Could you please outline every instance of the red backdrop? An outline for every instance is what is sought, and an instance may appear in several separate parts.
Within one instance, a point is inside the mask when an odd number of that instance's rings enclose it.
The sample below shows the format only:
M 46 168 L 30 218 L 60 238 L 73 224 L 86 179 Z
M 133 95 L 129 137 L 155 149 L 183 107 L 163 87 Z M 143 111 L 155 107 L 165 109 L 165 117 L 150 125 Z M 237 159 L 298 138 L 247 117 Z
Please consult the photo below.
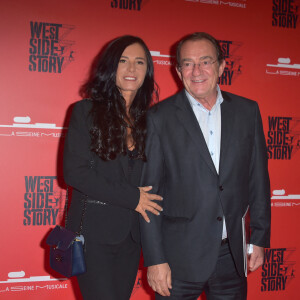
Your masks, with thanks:
M 269 165 L 272 194 L 272 231 L 271 248 L 266 250 L 266 259 L 263 268 L 249 275 L 249 299 L 298 299 L 299 278 L 297 272 L 299 259 L 299 226 L 297 221 L 300 207 L 299 167 L 300 153 L 300 119 L 298 86 L 300 77 L 300 48 L 299 0 L 233 0 L 229 1 L 207 0 L 92 0 L 80 1 L 56 0 L 48 1 L 26 0 L 13 0 L 0 2 L 0 34 L 1 38 L 0 57 L 0 93 L 1 109 L 0 113 L 1 201 L 0 220 L 1 236 L 0 275 L 0 298 L 15 299 L 80 299 L 76 281 L 62 279 L 50 270 L 45 249 L 45 238 L 50 229 L 61 220 L 65 197 L 65 188 L 62 178 L 62 151 L 69 113 L 69 105 L 79 99 L 78 88 L 87 76 L 91 62 L 103 45 L 117 36 L 131 34 L 142 37 L 152 51 L 156 80 L 160 87 L 160 98 L 163 99 L 180 89 L 172 65 L 174 43 L 183 36 L 194 31 L 206 31 L 219 39 L 226 54 L 227 67 L 220 81 L 222 89 L 256 100 L 260 105 L 269 152 Z M 131 299 L 153 299 L 153 294 L 147 286 L 142 262 Z

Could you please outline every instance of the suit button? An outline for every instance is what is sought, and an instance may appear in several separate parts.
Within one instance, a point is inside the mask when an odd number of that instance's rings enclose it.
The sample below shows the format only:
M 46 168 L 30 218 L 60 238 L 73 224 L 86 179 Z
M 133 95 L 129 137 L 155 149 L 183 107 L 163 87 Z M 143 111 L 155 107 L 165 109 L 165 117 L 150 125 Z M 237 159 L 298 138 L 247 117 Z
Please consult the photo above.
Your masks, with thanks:
M 219 221 L 222 221 L 223 219 L 223 218 L 219 216 L 220 217 L 217 217 L 218 222 Z
M 223 191 L 224 189 L 222 185 L 220 186 L 219 187 L 220 191 Z

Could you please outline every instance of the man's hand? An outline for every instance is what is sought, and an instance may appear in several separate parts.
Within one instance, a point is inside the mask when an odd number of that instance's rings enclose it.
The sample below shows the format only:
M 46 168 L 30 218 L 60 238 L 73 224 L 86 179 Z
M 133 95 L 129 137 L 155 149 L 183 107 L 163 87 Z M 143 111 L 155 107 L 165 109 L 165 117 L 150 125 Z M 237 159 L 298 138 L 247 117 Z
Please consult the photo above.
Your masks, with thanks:
M 150 266 L 148 268 L 147 276 L 148 282 L 151 288 L 156 292 L 163 296 L 170 296 L 170 291 L 168 290 L 172 288 L 171 281 L 171 270 L 168 264 L 169 263 L 164 263 L 162 264 L 161 264 Z
M 252 273 L 253 272 L 259 268 L 263 264 L 264 260 L 264 249 L 265 248 L 254 245 L 253 246 L 253 253 L 250 254 L 249 269 Z

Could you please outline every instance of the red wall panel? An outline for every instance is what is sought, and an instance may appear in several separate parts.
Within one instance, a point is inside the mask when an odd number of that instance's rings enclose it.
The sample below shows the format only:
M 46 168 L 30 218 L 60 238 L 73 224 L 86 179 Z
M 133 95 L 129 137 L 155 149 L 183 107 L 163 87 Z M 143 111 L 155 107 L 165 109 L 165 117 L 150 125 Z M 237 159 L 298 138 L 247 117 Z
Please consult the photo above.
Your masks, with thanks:
M 78 90 L 88 73 L 91 62 L 104 44 L 120 35 L 131 34 L 142 37 L 152 51 L 156 80 L 160 88 L 161 100 L 174 93 L 180 88 L 173 67 L 174 45 L 182 36 L 197 31 L 206 31 L 220 40 L 227 54 L 227 66 L 225 75 L 220 82 L 223 89 L 258 101 L 261 110 L 270 156 L 269 165 L 272 194 L 272 233 L 271 248 L 266 250 L 267 257 L 264 267 L 249 276 L 249 299 L 298 299 L 299 278 L 297 272 L 299 259 L 299 199 L 300 119 L 298 86 L 300 77 L 300 35 L 299 12 L 300 2 L 296 0 L 233 0 L 229 1 L 209 0 L 113 0 L 61 1 L 13 0 L 0 3 L 0 34 L 1 38 L 0 57 L 0 99 L 1 103 L 0 118 L 1 196 L 0 225 L 2 239 L 0 261 L 0 298 L 11 299 L 50 299 L 54 297 L 65 299 L 80 299 L 76 280 L 57 280 L 57 275 L 50 270 L 45 249 L 45 238 L 50 229 L 61 220 L 65 197 L 65 188 L 62 178 L 62 150 L 71 104 L 79 99 Z M 132 299 L 153 299 L 153 294 L 146 281 L 146 275 L 141 263 Z M 40 58 L 44 71 L 33 70 L 32 61 L 38 62 Z M 52 46 L 39 53 L 35 46 L 39 43 Z M 31 23 L 41 27 L 41 32 L 32 30 Z M 40 198 L 33 203 L 34 197 Z M 63 61 L 59 66 L 56 61 Z M 59 41 L 54 38 L 57 33 Z

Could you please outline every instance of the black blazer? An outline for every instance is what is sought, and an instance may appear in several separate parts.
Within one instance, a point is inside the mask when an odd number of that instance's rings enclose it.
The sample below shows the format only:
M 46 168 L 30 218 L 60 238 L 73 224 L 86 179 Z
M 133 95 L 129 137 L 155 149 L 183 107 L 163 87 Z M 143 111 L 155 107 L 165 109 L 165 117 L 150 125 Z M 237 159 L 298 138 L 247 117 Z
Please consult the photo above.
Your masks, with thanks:
M 222 236 L 222 216 L 225 215 L 227 231 L 231 249 L 238 271 L 242 277 L 244 272 L 242 222 L 242 218 L 249 205 L 251 217 L 251 243 L 264 247 L 269 247 L 270 233 L 270 191 L 265 140 L 258 106 L 256 102 L 222 91 L 224 100 L 221 106 L 221 142 L 219 175 L 216 171 L 201 130 L 184 91 L 183 91 L 154 106 L 148 114 L 148 132 L 146 152 L 148 161 L 143 170 L 141 185 L 153 185 L 152 192 L 163 196 L 163 213 L 158 217 L 150 214 L 151 220 L 150 225 L 141 220 L 142 243 L 144 259 L 146 266 L 168 262 L 175 278 L 188 281 L 206 281 L 215 268 Z
M 65 143 L 63 168 L 65 181 L 69 186 L 73 187 L 72 200 L 68 217 L 68 227 L 74 231 L 78 230 L 80 222 L 84 198 L 87 196 L 87 205 L 86 214 L 83 221 L 83 234 L 87 242 L 90 240 L 105 244 L 116 244 L 122 241 L 131 231 L 135 240 L 139 240 L 139 229 L 138 214 L 135 209 L 139 201 L 139 190 L 137 187 L 140 180 L 142 165 L 142 161 L 138 160 L 135 161 L 133 172 L 130 179 L 128 172 L 128 156 L 119 155 L 116 160 L 108 161 L 103 161 L 94 153 L 90 151 L 90 146 L 91 142 L 90 137 L 89 130 L 91 126 L 91 120 L 90 111 L 92 107 L 92 101 L 86 99 L 78 102 L 74 105 Z

